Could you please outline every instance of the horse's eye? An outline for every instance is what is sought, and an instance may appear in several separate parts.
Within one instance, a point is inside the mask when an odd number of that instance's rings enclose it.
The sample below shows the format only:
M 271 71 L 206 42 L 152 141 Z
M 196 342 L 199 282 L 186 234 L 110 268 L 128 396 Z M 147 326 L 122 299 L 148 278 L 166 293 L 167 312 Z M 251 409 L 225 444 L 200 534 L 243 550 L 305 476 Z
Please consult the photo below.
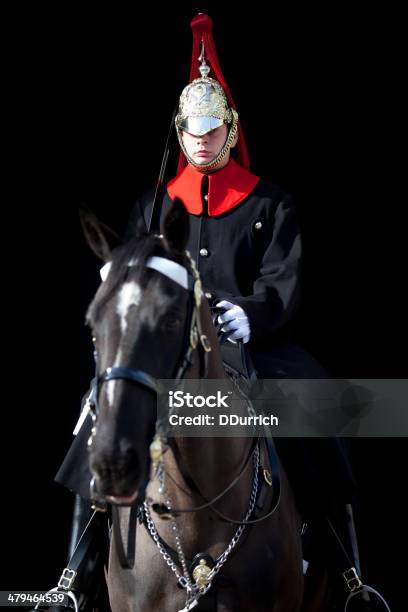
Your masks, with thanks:
M 180 319 L 175 317 L 170 317 L 172 318 L 167 318 L 163 323 L 163 331 L 168 332 L 175 332 L 179 330 L 181 323 Z

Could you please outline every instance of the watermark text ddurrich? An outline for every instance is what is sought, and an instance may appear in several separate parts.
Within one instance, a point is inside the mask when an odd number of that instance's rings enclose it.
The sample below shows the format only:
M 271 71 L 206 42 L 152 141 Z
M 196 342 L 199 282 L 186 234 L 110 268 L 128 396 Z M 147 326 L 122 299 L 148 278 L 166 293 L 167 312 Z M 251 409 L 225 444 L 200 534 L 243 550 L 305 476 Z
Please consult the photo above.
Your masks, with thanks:
M 276 427 L 279 426 L 279 420 L 277 416 L 272 415 L 250 415 L 244 416 L 233 414 L 218 414 L 214 416 L 206 414 L 199 414 L 194 416 L 174 414 L 169 416 L 169 424 L 172 426 L 216 426 L 242 426 L 246 427 L 267 426 L 272 426 Z

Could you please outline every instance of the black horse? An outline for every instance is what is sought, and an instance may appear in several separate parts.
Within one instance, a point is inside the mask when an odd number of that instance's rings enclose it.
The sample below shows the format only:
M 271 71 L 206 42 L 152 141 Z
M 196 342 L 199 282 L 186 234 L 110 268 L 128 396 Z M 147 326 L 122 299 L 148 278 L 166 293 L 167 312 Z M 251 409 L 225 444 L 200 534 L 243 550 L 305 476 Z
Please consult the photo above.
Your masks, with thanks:
M 166 441 L 164 431 L 156 427 L 158 380 L 163 379 L 226 379 L 217 336 L 207 301 L 202 294 L 200 279 L 186 248 L 189 229 L 188 216 L 182 204 L 176 201 L 166 217 L 163 236 L 139 235 L 110 254 L 98 233 L 99 248 L 111 262 L 106 282 L 102 283 L 88 311 L 88 321 L 93 333 L 97 357 L 97 397 L 94 428 L 90 446 L 90 464 L 95 494 L 113 504 L 115 517 L 107 579 L 112 612 L 172 610 L 214 610 L 225 612 L 322 610 L 324 583 L 313 603 L 303 608 L 304 580 L 302 567 L 301 524 L 290 486 L 271 442 L 257 437 L 176 437 Z M 128 548 L 135 551 L 134 563 L 123 553 Z M 277 465 L 271 465 L 271 458 L 275 457 Z M 139 521 L 135 521 L 137 505 Z

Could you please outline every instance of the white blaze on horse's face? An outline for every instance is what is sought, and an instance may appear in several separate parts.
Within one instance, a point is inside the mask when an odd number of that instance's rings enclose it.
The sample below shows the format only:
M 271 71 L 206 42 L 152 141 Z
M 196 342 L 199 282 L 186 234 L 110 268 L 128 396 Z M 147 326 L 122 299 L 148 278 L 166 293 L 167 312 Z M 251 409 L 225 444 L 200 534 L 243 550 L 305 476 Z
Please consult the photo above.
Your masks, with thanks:
M 132 306 L 138 306 L 141 298 L 141 288 L 136 282 L 132 281 L 124 284 L 121 289 L 118 298 L 116 310 L 120 318 L 122 335 L 125 334 L 127 327 L 127 318 L 129 311 Z
M 122 336 L 119 344 L 117 353 L 114 364 L 114 367 L 120 367 L 122 359 L 122 351 L 121 347 L 123 338 L 126 332 L 128 325 L 128 315 L 131 307 L 139 305 L 142 293 L 140 286 L 136 282 L 132 281 L 124 284 L 119 293 L 116 307 L 116 311 L 120 318 L 120 324 Z M 114 400 L 116 384 L 115 380 L 107 381 L 107 395 L 108 401 L 111 407 L 114 405 Z

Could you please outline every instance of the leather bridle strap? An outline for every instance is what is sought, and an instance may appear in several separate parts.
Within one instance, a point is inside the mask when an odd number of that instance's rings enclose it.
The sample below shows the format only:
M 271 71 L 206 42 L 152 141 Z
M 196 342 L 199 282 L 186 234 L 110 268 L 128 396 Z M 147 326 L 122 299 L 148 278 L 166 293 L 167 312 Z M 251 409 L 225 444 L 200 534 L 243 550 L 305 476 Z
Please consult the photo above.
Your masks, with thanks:
M 271 472 L 272 484 L 267 486 L 272 488 L 272 497 L 269 509 L 267 513 L 257 518 L 240 521 L 227 516 L 213 506 L 213 504 L 224 496 L 238 481 L 244 472 L 260 438 L 254 438 L 255 445 L 253 446 L 243 467 L 236 478 L 218 495 L 210 501 L 200 506 L 193 508 L 175 508 L 170 511 L 162 504 L 152 504 L 152 509 L 158 514 L 174 514 L 194 512 L 209 508 L 223 520 L 235 525 L 250 525 L 259 523 L 268 518 L 275 512 L 280 502 L 281 488 L 279 462 L 277 455 L 272 442 L 269 437 L 265 435 L 264 441 L 266 448 Z M 262 510 L 265 494 L 265 483 L 264 488 L 259 490 L 256 508 Z M 187 475 L 183 471 L 179 463 L 180 472 L 181 471 L 185 480 Z M 264 474 L 261 474 L 262 482 L 264 482 Z M 200 492 L 200 496 L 204 498 Z
M 116 545 L 116 549 L 120 564 L 123 569 L 131 569 L 134 567 L 136 547 L 136 528 L 137 519 L 141 506 L 139 506 L 135 503 L 130 510 L 126 553 L 122 542 L 122 538 L 118 507 L 114 504 L 111 505 L 112 519 L 112 528 Z
M 167 514 L 190 513 L 200 511 L 207 508 L 211 508 L 212 510 L 216 511 L 211 505 L 224 497 L 226 493 L 230 491 L 237 483 L 243 475 L 252 459 L 259 440 L 258 436 L 252 440 L 251 448 L 246 458 L 240 468 L 237 475 L 229 484 L 226 488 L 209 501 L 205 501 L 205 503 L 199 506 L 191 508 L 174 508 L 170 512 L 164 504 L 152 504 L 152 509 L 158 514 Z M 182 463 L 178 462 L 179 468 L 184 480 L 187 482 L 191 481 L 190 475 L 186 472 Z M 197 487 L 196 488 L 199 495 L 204 499 L 204 496 L 199 491 Z
M 108 367 L 99 377 L 98 382 L 104 382 L 117 379 L 123 379 L 138 383 L 148 388 L 158 394 L 160 391 L 160 386 L 157 380 L 147 373 L 142 370 L 123 367 Z
M 272 442 L 269 437 L 265 437 L 264 439 L 268 454 L 269 462 L 271 469 L 272 485 L 268 485 L 272 488 L 272 497 L 270 505 L 270 508 L 267 513 L 257 518 L 249 519 L 246 521 L 238 521 L 230 518 L 215 508 L 211 508 L 217 515 L 225 521 L 237 525 L 251 525 L 259 523 L 270 517 L 276 510 L 280 502 L 281 488 L 278 458 Z M 264 489 L 260 489 L 256 506 L 253 512 L 256 512 L 256 508 L 262 509 L 265 489 L 265 484 L 263 485 Z M 261 473 L 262 481 L 264 483 L 264 475 Z M 263 469 L 261 465 L 259 469 Z

